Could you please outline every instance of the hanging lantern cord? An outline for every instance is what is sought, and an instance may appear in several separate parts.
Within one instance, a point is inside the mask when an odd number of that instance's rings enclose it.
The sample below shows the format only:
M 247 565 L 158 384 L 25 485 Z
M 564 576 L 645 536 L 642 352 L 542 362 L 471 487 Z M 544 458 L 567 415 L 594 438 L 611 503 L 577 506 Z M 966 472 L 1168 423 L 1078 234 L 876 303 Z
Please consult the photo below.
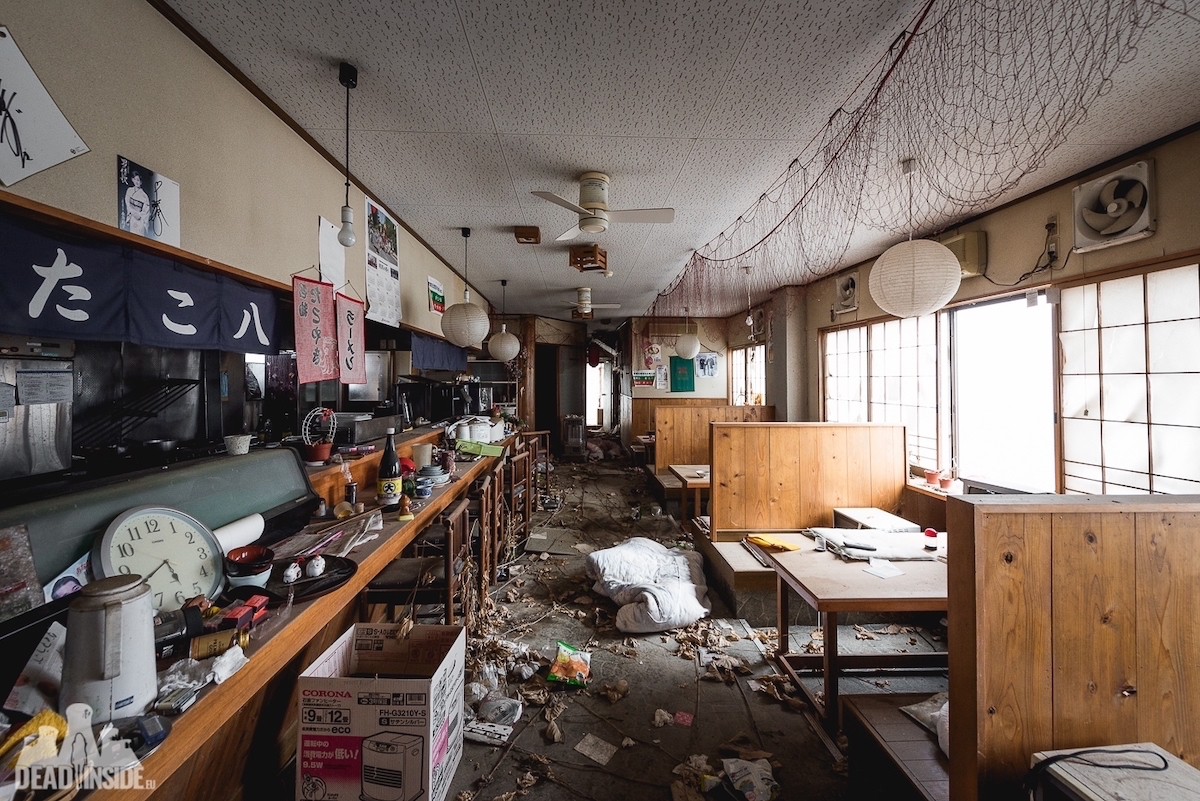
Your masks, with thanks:
M 345 157 L 344 161 L 345 177 L 345 201 L 344 205 L 349 206 L 349 191 L 350 187 L 349 170 L 349 135 L 350 113 L 350 97 L 351 85 L 347 81 L 345 85 L 346 91 L 346 116 Z

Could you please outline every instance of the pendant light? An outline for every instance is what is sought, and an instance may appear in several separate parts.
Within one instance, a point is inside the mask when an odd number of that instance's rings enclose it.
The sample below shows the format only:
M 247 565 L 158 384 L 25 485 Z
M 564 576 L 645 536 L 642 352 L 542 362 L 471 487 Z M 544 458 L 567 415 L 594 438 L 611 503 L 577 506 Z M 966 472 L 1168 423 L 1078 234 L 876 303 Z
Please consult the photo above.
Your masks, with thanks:
M 957 293 L 961 280 L 961 267 L 953 253 L 940 243 L 924 239 L 912 240 L 912 175 L 915 165 L 915 159 L 907 159 L 901 163 L 904 174 L 908 176 L 909 190 L 909 239 L 891 247 L 877 259 L 870 273 L 869 288 L 872 299 L 886 312 L 900 318 L 920 317 L 940 309 Z
M 488 349 L 493 358 L 502 362 L 508 362 L 515 358 L 520 352 L 520 341 L 514 334 L 507 332 L 506 323 L 502 323 L 501 332 L 491 337 L 488 343 Z M 503 292 L 502 299 L 502 316 L 506 315 L 506 292 L 507 280 L 502 278 L 501 283 Z
M 444 311 L 441 322 L 442 331 L 447 340 L 460 347 L 468 347 L 480 344 L 489 332 L 490 324 L 486 312 L 478 306 L 470 302 L 468 278 L 468 259 L 467 244 L 471 231 L 468 226 L 460 229 L 464 240 L 464 287 L 463 302 L 451 306 Z
M 753 330 L 754 319 L 752 314 L 749 278 L 751 267 L 750 265 L 745 265 L 741 268 L 744 270 L 746 278 L 747 304 L 747 315 L 745 319 L 745 325 Z M 753 332 L 750 337 L 753 339 Z
M 337 237 L 339 243 L 346 248 L 352 247 L 356 242 L 356 235 L 353 228 L 353 211 L 349 204 L 350 175 L 349 168 L 350 97 L 350 89 L 357 87 L 357 68 L 346 62 L 341 62 L 339 66 L 339 81 L 346 89 L 345 142 L 345 158 L 344 162 L 345 178 L 345 203 L 341 210 L 341 218 L 342 226 Z
M 685 333 L 676 339 L 675 348 L 676 354 L 683 359 L 694 359 L 700 351 L 701 344 L 697 336 L 690 332 L 690 327 L 688 319 L 688 310 L 685 306 Z

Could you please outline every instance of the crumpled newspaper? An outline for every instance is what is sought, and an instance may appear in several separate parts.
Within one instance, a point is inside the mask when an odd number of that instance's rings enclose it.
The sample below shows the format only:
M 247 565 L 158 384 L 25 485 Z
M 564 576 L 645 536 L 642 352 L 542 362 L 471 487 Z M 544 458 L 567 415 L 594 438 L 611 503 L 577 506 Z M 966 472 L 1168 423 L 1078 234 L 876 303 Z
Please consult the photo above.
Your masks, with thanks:
M 161 696 L 180 688 L 197 689 L 210 682 L 221 684 L 250 661 L 239 645 L 234 645 L 222 654 L 212 659 L 200 661 L 189 658 L 179 660 L 158 676 L 159 694 Z
M 765 758 L 751 761 L 736 759 L 724 759 L 722 762 L 723 768 L 730 782 L 745 801 L 769 801 L 778 797 L 780 786 L 775 782 L 770 764 Z

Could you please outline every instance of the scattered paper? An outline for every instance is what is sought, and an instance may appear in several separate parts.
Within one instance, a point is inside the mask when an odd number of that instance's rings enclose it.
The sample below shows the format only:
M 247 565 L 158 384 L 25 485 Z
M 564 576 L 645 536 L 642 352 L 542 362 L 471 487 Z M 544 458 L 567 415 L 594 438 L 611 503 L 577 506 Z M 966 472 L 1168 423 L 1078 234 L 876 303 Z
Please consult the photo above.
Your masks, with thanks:
M 673 720 L 673 716 L 665 710 L 661 709 L 657 709 L 654 714 L 653 725 L 656 727 L 660 728 L 671 722 Z
M 463 735 L 466 740 L 492 745 L 502 745 L 506 743 L 513 730 L 513 726 L 495 724 L 476 720 L 468 723 L 464 726 Z
M 575 746 L 574 750 L 586 756 L 601 765 L 607 765 L 617 750 L 616 746 L 600 739 L 589 733 Z
M 871 558 L 869 561 L 869 566 L 863 568 L 864 572 L 871 574 L 884 579 L 890 578 L 903 575 L 904 571 L 895 566 L 892 562 L 882 559 Z
M 694 719 L 694 714 L 685 711 L 679 710 L 673 715 L 673 724 L 683 726 L 690 727 Z

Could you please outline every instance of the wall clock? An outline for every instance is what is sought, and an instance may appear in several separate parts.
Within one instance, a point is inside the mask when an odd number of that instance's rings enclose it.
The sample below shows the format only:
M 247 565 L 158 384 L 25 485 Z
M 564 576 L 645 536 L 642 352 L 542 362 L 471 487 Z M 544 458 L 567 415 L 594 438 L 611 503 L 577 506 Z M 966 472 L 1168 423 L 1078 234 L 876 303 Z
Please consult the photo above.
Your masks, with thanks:
M 149 505 L 132 508 L 120 514 L 94 544 L 91 559 L 92 571 L 98 579 L 124 574 L 138 574 L 151 586 L 152 602 L 156 609 L 167 611 L 179 609 L 188 598 L 201 595 L 213 598 L 221 591 L 223 579 L 223 554 L 215 536 L 204 524 L 184 512 L 166 507 Z

